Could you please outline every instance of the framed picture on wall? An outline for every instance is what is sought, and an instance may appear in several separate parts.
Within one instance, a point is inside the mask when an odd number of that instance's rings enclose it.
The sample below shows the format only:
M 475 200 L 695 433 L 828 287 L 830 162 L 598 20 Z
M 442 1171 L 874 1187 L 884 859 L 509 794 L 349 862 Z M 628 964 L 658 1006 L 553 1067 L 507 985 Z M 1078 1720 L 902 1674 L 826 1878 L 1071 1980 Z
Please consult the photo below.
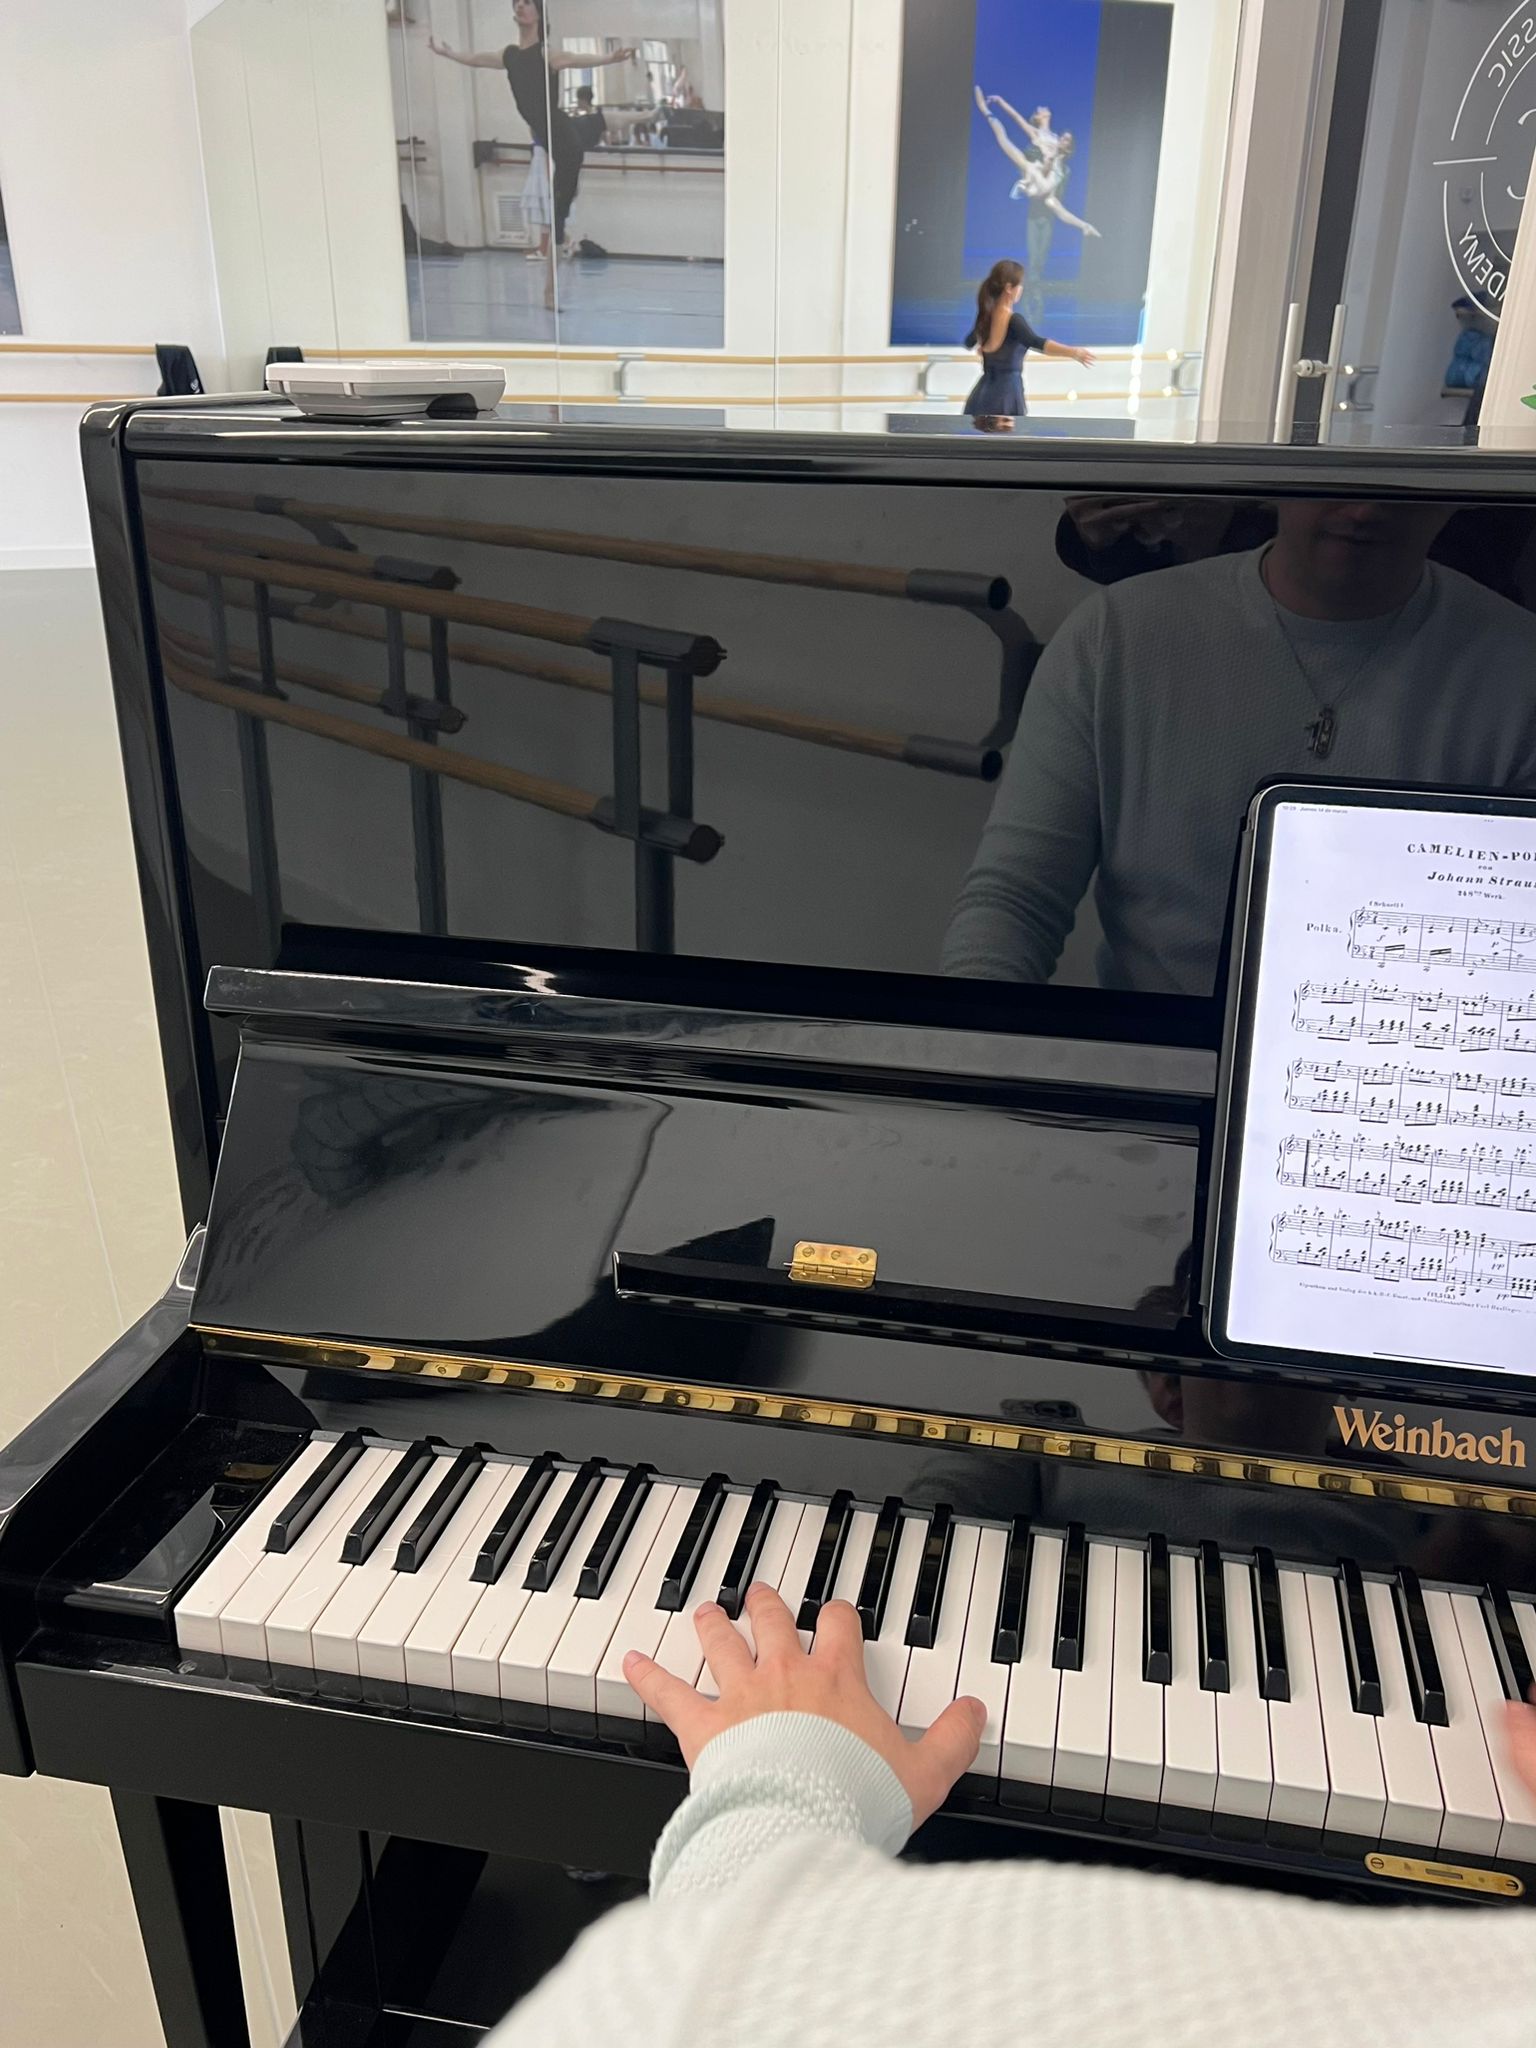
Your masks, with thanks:
M 891 345 L 956 345 L 973 317 L 977 283 L 1001 257 L 1023 263 L 1027 277 L 1020 309 L 1033 327 L 1075 347 L 1124 347 L 1141 339 L 1165 113 L 1173 6 L 1156 0 L 909 0 L 905 11 L 897 220 L 893 265 Z
M 21 333 L 21 317 L 4 211 L 3 192 L 0 192 L 0 335 L 12 335 Z

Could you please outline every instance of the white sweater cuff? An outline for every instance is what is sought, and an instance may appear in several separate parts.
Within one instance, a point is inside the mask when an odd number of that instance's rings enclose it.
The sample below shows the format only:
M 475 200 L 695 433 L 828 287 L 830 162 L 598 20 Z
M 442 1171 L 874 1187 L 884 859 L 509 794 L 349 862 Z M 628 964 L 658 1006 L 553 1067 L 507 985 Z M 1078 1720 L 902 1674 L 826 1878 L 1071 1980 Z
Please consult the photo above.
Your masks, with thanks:
M 811 1714 L 777 1711 L 737 1724 L 710 1741 L 693 1764 L 690 1795 L 658 1841 L 650 1875 L 653 1897 L 670 1883 L 675 1888 L 729 1882 L 757 1857 L 795 1835 L 813 1834 L 860 1841 L 893 1856 L 912 1832 L 913 1816 L 909 1799 L 895 1771 L 870 1745 L 836 1722 Z

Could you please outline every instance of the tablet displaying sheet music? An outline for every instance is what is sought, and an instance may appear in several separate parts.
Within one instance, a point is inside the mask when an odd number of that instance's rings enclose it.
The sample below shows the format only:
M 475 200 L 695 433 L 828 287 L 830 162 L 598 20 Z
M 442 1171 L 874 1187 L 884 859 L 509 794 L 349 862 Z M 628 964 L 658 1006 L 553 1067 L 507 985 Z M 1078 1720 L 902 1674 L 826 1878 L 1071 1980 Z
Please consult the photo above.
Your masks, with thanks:
M 1536 802 L 1300 783 L 1264 789 L 1251 807 L 1236 901 L 1207 1286 L 1208 1334 L 1227 1356 L 1345 1358 L 1387 1369 L 1536 1375 Z

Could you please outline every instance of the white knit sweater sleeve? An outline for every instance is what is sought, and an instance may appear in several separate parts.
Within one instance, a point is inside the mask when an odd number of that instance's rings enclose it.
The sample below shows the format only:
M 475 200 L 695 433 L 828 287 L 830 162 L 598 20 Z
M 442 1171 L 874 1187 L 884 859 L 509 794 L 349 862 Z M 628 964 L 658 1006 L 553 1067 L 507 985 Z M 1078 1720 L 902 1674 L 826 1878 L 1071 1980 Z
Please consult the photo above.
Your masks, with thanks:
M 771 1715 L 740 1726 L 709 1745 L 696 1763 L 693 1792 L 663 1834 L 652 1866 L 652 1895 L 600 1920 L 484 2048 L 963 2048 L 1363 2048 L 1532 2048 L 1536 2041 L 1536 1919 L 1526 1910 L 1332 1904 L 1251 1887 L 1046 1860 L 893 1867 L 912 1816 L 895 1775 L 871 1749 L 833 1724 L 803 1715 Z
M 913 1829 L 910 1801 L 891 1767 L 867 1743 L 832 1721 L 808 1714 L 773 1713 L 734 1726 L 709 1742 L 694 1763 L 690 1794 L 659 1838 L 650 1867 L 650 1899 L 618 1909 L 586 1933 L 566 1959 L 485 2044 L 488 2048 L 607 2048 L 681 2048 L 698 2040 L 699 2013 L 717 1996 L 724 1960 L 739 1937 L 730 1889 L 734 1880 L 799 1844 L 842 1843 L 859 1855 L 894 1856 Z

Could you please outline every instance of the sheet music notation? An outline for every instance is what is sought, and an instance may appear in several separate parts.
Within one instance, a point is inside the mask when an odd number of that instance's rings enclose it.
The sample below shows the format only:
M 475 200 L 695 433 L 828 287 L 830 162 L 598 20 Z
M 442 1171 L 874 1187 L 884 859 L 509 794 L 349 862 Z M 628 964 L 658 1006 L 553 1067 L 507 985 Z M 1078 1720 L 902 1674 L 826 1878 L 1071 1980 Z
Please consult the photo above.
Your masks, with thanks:
M 1420 1140 L 1373 1140 L 1320 1131 L 1309 1136 L 1289 1135 L 1281 1143 L 1277 1175 L 1280 1185 L 1387 1198 L 1402 1205 L 1462 1205 L 1536 1213 L 1536 1145 L 1507 1152 L 1499 1146 L 1453 1147 Z
M 1536 924 L 1458 916 L 1388 912 L 1365 908 L 1356 910 L 1350 921 L 1349 950 L 1351 957 L 1371 960 L 1386 965 L 1401 963 L 1507 971 L 1536 970 Z
M 1425 1066 L 1360 1065 L 1302 1058 L 1291 1063 L 1287 1077 L 1287 1106 L 1314 1114 L 1348 1116 L 1366 1123 L 1398 1122 L 1423 1127 L 1438 1125 L 1536 1133 L 1536 1107 L 1508 1107 L 1515 1103 L 1536 1103 L 1536 1076 L 1488 1075 L 1474 1069 L 1445 1073 Z
M 1269 1257 L 1277 1264 L 1324 1269 L 1339 1274 L 1367 1276 L 1378 1282 L 1423 1286 L 1449 1300 L 1490 1296 L 1536 1300 L 1536 1242 L 1494 1237 L 1484 1232 L 1416 1223 L 1404 1218 L 1358 1216 L 1316 1208 L 1287 1210 L 1273 1217 Z
M 1536 1053 L 1536 989 L 1519 999 L 1499 999 L 1484 993 L 1456 995 L 1433 989 L 1409 990 L 1387 985 L 1349 981 L 1331 984 L 1306 981 L 1297 987 L 1292 1028 L 1321 1041 L 1363 1040 L 1367 1045 L 1408 1046 L 1421 1050 L 1494 1051 Z

